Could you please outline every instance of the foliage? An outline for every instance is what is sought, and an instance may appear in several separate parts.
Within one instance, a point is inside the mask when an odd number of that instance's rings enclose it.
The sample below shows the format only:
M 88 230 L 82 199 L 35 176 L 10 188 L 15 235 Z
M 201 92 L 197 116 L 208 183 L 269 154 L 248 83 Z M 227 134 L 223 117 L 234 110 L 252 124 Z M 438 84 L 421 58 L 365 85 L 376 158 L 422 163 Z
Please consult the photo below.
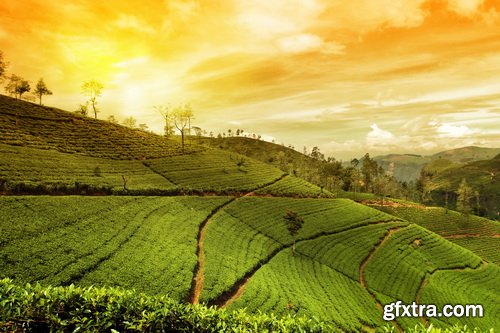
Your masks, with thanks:
M 7 91 L 10 95 L 14 95 L 17 98 L 21 99 L 23 94 L 30 91 L 31 88 L 29 82 L 21 77 L 14 74 L 11 74 L 11 75 L 8 82 L 5 87 L 6 93 Z
M 102 91 L 104 87 L 101 83 L 95 80 L 89 80 L 91 81 L 87 81 L 83 82 L 82 87 L 81 85 L 82 93 L 88 98 L 87 103 L 89 103 L 90 102 L 92 106 L 95 118 L 96 120 L 97 118 L 97 114 L 99 111 L 97 107 L 98 101 L 97 103 L 97 99 L 102 93 Z
M 500 238 L 495 238 L 500 232 L 500 222 L 489 220 L 485 218 L 472 215 L 467 217 L 455 211 L 447 210 L 437 207 L 424 207 L 411 203 L 406 202 L 400 206 L 384 207 L 383 211 L 417 224 L 446 238 L 450 241 L 470 250 L 477 254 L 481 257 L 500 264 L 500 259 L 498 250 L 500 242 Z
M 42 105 L 42 96 L 46 95 L 50 95 L 54 94 L 49 90 L 44 81 L 41 77 L 37 83 L 36 88 L 34 92 L 39 98 L 39 104 Z
M 311 197 L 335 197 L 332 193 L 326 190 L 321 190 L 319 187 L 304 180 L 290 175 L 288 175 L 282 179 L 277 182 L 265 187 L 254 192 L 257 194 L 271 194 L 275 196 L 300 197 L 300 198 Z
M 477 267 L 482 260 L 473 253 L 454 244 L 417 225 L 413 224 L 396 232 L 380 247 L 366 266 L 365 276 L 367 285 L 380 292 L 407 303 L 414 301 L 421 282 L 426 273 L 439 269 L 449 269 L 471 267 Z
M 181 154 L 181 148 L 179 143 L 151 133 L 131 129 L 105 121 L 83 118 L 76 114 L 53 108 L 45 107 L 22 101 L 17 101 L 6 96 L 0 95 L 0 143 L 49 150 L 55 150 L 67 153 L 115 159 L 138 159 L 166 157 Z M 185 148 L 185 152 L 190 153 L 204 150 L 204 148 L 193 145 Z
M 465 215 L 468 216 L 471 212 L 471 205 L 470 201 L 471 201 L 473 195 L 473 191 L 471 187 L 468 186 L 465 177 L 460 184 L 460 185 L 457 191 L 458 196 L 457 201 L 457 210 L 461 212 Z
M 19 281 L 30 282 L 38 281 L 45 284 L 118 285 L 132 288 L 148 293 L 168 293 L 177 300 L 187 299 L 196 260 L 196 241 L 199 225 L 211 211 L 229 199 L 225 197 L 109 197 L 102 198 L 84 197 L 64 197 L 64 201 L 56 197 L 39 197 L 0 198 L 7 215 L 0 217 L 0 230 L 9 231 L 2 233 L 0 255 L 1 277 L 11 277 Z
M 204 241 L 205 257 L 205 284 L 201 296 L 201 301 L 213 301 L 251 271 L 257 269 L 280 251 L 292 247 L 295 238 L 298 246 L 304 240 L 312 239 L 380 221 L 389 221 L 394 219 L 391 215 L 381 214 L 375 210 L 348 200 L 269 198 L 244 197 L 237 200 L 219 212 L 207 229 L 206 237 Z M 287 227 L 283 220 L 283 211 L 294 210 L 307 221 L 293 238 L 289 233 Z
M 271 314 L 248 315 L 245 311 L 229 311 L 197 305 L 177 303 L 169 297 L 164 295 L 150 296 L 119 288 L 77 287 L 72 285 L 65 287 L 43 287 L 38 284 L 21 287 L 13 284 L 11 280 L 5 279 L 0 281 L 0 328 L 9 331 L 31 332 L 50 331 L 72 332 L 76 331 L 99 332 L 105 331 L 134 332 L 283 332 L 334 332 L 333 327 L 312 319 L 290 315 L 281 317 Z

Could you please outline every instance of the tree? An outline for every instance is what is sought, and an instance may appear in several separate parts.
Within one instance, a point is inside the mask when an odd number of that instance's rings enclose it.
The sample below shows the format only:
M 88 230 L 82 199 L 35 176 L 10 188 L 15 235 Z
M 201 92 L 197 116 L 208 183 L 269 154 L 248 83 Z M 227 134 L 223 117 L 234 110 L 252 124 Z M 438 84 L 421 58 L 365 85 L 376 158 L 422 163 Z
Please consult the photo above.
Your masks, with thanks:
M 353 200 L 356 200 L 356 186 L 359 180 L 359 173 L 357 168 L 359 164 L 360 161 L 356 158 L 353 158 L 350 162 L 352 169 L 351 178 L 352 176 L 353 191 L 354 193 Z
M 6 70 L 8 66 L 8 65 L 7 61 L 6 63 L 3 57 L 3 53 L 4 52 L 0 51 L 0 81 L 1 83 L 5 75 Z
M 191 107 L 187 104 L 175 107 L 172 114 L 174 121 L 174 125 L 179 131 L 181 135 L 182 151 L 184 154 L 185 140 L 185 132 L 188 127 L 190 131 L 190 122 L 193 117 L 193 113 Z
M 125 118 L 123 122 L 123 125 L 130 128 L 136 128 L 137 121 L 134 117 L 130 116 L 130 117 Z
M 457 210 L 467 217 L 471 212 L 471 206 L 470 202 L 473 197 L 474 193 L 472 188 L 468 186 L 466 181 L 464 177 L 461 182 L 457 191 L 458 198 L 457 199 Z
M 287 210 L 284 216 L 285 222 L 287 224 L 287 228 L 290 234 L 293 238 L 293 242 L 292 251 L 293 255 L 295 255 L 296 239 L 295 237 L 298 232 L 302 227 L 304 222 L 303 218 L 299 216 L 297 212 L 289 210 Z
M 118 122 L 114 115 L 110 115 L 107 119 L 107 121 L 111 123 L 118 124 Z
M 138 125 L 138 128 L 143 131 L 147 131 L 148 127 L 148 125 L 144 123 L 142 123 Z
M 30 91 L 31 88 L 29 82 L 25 80 L 19 76 L 13 74 L 9 77 L 9 81 L 5 87 L 6 92 L 8 92 L 11 96 L 14 95 L 16 99 L 21 99 L 23 94 Z
M 91 81 L 87 81 L 82 84 L 82 92 L 86 97 L 87 95 L 88 99 L 87 103 L 91 103 L 95 118 L 96 120 L 97 118 L 97 114 L 99 111 L 97 107 L 98 101 L 97 103 L 97 98 L 102 94 L 103 86 L 100 82 L 93 80 L 89 80 Z
M 42 96 L 45 95 L 52 95 L 53 93 L 47 87 L 43 79 L 44 78 L 40 78 L 36 86 L 36 88 L 34 92 L 39 98 L 39 104 L 42 105 Z
M 174 133 L 173 117 L 172 113 L 172 107 L 169 105 L 158 105 L 153 107 L 156 111 L 160 113 L 165 122 L 164 129 L 164 136 L 168 138 L 169 137 Z
M 79 105 L 76 111 L 74 112 L 83 116 L 87 116 L 88 114 L 88 105 L 86 104 L 79 104 Z

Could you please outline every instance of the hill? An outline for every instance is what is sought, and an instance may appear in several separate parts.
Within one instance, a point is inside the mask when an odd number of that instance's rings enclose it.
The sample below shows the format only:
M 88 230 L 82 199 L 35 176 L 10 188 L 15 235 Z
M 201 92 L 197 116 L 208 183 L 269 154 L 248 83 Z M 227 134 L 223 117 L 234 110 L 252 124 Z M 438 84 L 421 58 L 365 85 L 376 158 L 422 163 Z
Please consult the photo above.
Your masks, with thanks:
M 479 303 L 489 310 L 483 318 L 464 318 L 428 319 L 435 324 L 464 324 L 485 329 L 498 326 L 498 309 L 493 301 L 500 296 L 498 286 L 500 267 L 483 261 L 480 257 L 421 227 L 348 200 L 241 197 L 86 197 L 14 196 L 0 198 L 4 213 L 0 219 L 2 229 L 0 243 L 1 276 L 14 278 L 18 282 L 39 282 L 45 285 L 120 286 L 151 294 L 169 294 L 174 300 L 206 303 L 232 309 L 246 308 L 251 314 L 261 311 L 283 315 L 313 316 L 345 331 L 356 332 L 385 324 L 377 307 L 392 300 L 415 301 L 425 303 Z M 304 225 L 295 238 L 289 234 L 283 219 L 284 211 L 294 209 L 305 220 Z M 449 278 L 453 278 L 461 287 L 451 294 L 440 286 Z M 419 321 L 401 317 L 394 325 L 413 326 Z M 291 252 L 295 239 L 296 253 Z M 486 293 L 494 298 L 483 298 Z
M 394 166 L 394 175 L 398 180 L 405 181 L 415 180 L 420 176 L 420 172 L 425 165 L 433 161 L 444 159 L 455 163 L 462 164 L 475 161 L 490 159 L 500 153 L 500 148 L 488 148 L 469 146 L 445 151 L 426 156 L 410 154 L 397 154 L 383 155 L 374 157 L 374 160 L 386 170 L 392 162 Z
M 120 307 L 112 300 L 121 299 L 112 287 L 126 288 L 127 299 L 135 299 L 133 289 L 146 295 L 114 318 L 134 317 L 135 310 L 152 303 L 161 307 L 133 329 L 138 330 L 149 321 L 167 317 L 171 330 L 188 330 L 193 321 L 199 325 L 190 331 L 203 331 L 204 323 L 210 322 L 208 331 L 224 331 L 233 313 L 195 307 L 199 303 L 240 311 L 233 315 L 243 321 L 251 313 L 254 330 L 268 324 L 267 329 L 288 331 L 307 322 L 319 332 L 323 321 L 329 331 L 370 332 L 387 324 L 381 312 L 383 305 L 396 301 L 445 304 L 481 304 L 486 308 L 484 318 L 427 318 L 421 320 L 440 326 L 458 324 L 486 329 L 499 326 L 500 311 L 498 307 L 500 268 L 492 262 L 418 225 L 347 199 L 331 199 L 329 192 L 264 163 L 236 153 L 215 148 L 190 145 L 183 151 L 178 143 L 155 135 L 4 97 L 0 110 L 0 122 L 5 125 L 0 145 L 0 184 L 4 195 L 0 196 L 0 277 L 14 279 L 14 283 L 41 283 L 39 299 L 30 298 L 37 293 L 27 285 L 28 295 L 5 279 L 0 291 L 14 296 L 0 302 L 0 315 L 9 314 L 7 327 L 40 324 L 26 319 L 49 310 L 44 297 L 71 295 L 71 301 L 81 305 L 71 308 L 66 300 L 53 307 L 47 315 L 51 325 L 67 325 L 90 294 L 94 305 L 107 298 L 107 308 L 93 307 L 93 323 Z M 416 326 L 418 319 L 402 317 L 390 322 L 395 328 Z M 304 221 L 295 230 L 284 217 L 291 212 Z M 102 286 L 106 289 L 80 289 L 72 286 Z M 43 303 L 43 310 L 36 312 L 30 306 L 36 307 Z M 214 325 L 208 318 L 222 318 Z M 58 195 L 11 195 L 45 193 Z M 450 279 L 457 286 L 450 292 Z M 165 302 L 180 310 L 171 311 Z M 58 290 L 48 286 L 69 286 Z M 16 303 L 17 297 L 25 297 L 21 303 Z M 168 293 L 170 302 L 161 298 Z
M 472 190 L 474 199 L 470 203 L 476 214 L 485 216 L 494 219 L 498 219 L 500 215 L 500 180 L 497 178 L 500 173 L 500 154 L 492 159 L 479 161 L 470 162 L 463 165 L 459 165 L 443 161 L 442 166 L 437 166 L 433 163 L 423 169 L 430 173 L 433 186 L 432 197 L 435 204 L 445 206 L 446 196 L 448 200 L 449 207 L 456 208 L 457 194 L 461 181 L 465 180 Z
M 269 191 L 281 190 L 292 196 L 330 196 L 328 192 L 298 179 L 266 164 L 235 153 L 194 145 L 186 145 L 184 153 L 179 143 L 154 134 L 132 129 L 105 121 L 84 117 L 66 111 L 41 106 L 0 95 L 0 122 L 2 134 L 0 140 L 0 190 L 7 193 L 60 194 L 156 194 L 246 193 L 255 190 L 264 196 L 266 186 L 276 183 Z

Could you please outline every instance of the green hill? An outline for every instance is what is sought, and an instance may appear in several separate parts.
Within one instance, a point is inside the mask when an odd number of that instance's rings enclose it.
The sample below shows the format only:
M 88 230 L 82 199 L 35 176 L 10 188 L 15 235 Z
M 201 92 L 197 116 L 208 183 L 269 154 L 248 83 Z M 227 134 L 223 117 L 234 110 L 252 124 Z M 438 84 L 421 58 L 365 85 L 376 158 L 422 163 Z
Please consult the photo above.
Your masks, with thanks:
M 394 175 L 398 180 L 405 181 L 415 180 L 420 176 L 420 172 L 425 165 L 434 161 L 437 161 L 441 159 L 450 161 L 457 164 L 462 164 L 482 160 L 491 159 L 495 156 L 500 153 L 500 148 L 487 148 L 471 146 L 448 150 L 431 155 L 426 156 L 410 154 L 397 154 L 383 155 L 374 157 L 374 160 L 386 170 L 392 162 L 394 166 Z
M 460 184 L 464 179 L 474 192 L 474 199 L 470 203 L 476 214 L 485 216 L 494 219 L 498 219 L 500 215 L 500 180 L 497 178 L 500 173 L 500 153 L 494 159 L 470 162 L 464 165 L 458 165 L 450 163 L 446 167 L 438 168 L 432 168 L 432 164 L 429 168 L 432 174 L 432 181 L 435 185 L 434 186 L 432 197 L 435 203 L 444 206 L 446 194 L 448 191 L 449 206 L 455 209 L 457 197 L 456 194 Z
M 183 153 L 179 144 L 155 135 L 3 97 L 0 112 L 3 133 L 0 142 L 0 208 L 0 278 L 12 278 L 15 284 L 39 283 L 43 286 L 19 288 L 6 279 L 0 283 L 0 329 L 38 331 L 64 329 L 71 332 L 86 327 L 95 330 L 167 331 L 213 332 L 245 327 L 242 331 L 265 331 L 370 332 L 383 326 L 412 327 L 420 320 L 402 317 L 387 323 L 382 317 L 384 305 L 397 300 L 420 303 L 482 304 L 486 310 L 483 318 L 429 318 L 421 320 L 440 326 L 467 325 L 485 330 L 500 326 L 500 312 L 497 301 L 500 297 L 499 267 L 492 262 L 412 222 L 345 199 L 331 199 L 328 192 L 253 158 L 215 148 L 191 145 Z M 292 211 L 304 221 L 293 233 L 284 216 Z M 216 306 L 225 310 L 198 308 L 197 303 Z M 14 194 L 58 194 L 54 195 L 18 195 Z M 80 287 L 103 286 L 107 289 Z M 450 280 L 458 287 L 450 289 Z M 47 286 L 68 286 L 59 289 Z
M 41 106 L 0 95 L 0 122 L 2 133 L 0 139 L 0 190 L 7 193 L 84 194 L 186 194 L 216 193 L 220 194 L 249 192 L 255 190 L 264 196 L 267 192 L 261 189 L 276 182 L 276 187 L 268 189 L 275 192 L 281 189 L 285 195 L 306 197 L 331 194 L 310 184 L 285 175 L 283 171 L 239 154 L 195 145 L 187 145 L 184 154 L 178 141 L 169 140 L 157 135 L 107 122 L 79 116 L 73 113 Z M 288 190 L 291 185 L 294 191 Z

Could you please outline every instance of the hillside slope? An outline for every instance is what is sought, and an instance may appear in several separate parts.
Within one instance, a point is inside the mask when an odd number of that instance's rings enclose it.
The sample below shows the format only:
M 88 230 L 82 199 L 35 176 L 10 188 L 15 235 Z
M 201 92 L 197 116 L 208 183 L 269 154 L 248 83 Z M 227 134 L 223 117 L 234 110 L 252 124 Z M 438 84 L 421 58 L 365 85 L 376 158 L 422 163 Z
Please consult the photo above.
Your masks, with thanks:
M 431 155 L 423 156 L 424 155 L 404 154 L 398 154 L 382 155 L 374 157 L 374 160 L 386 170 L 392 162 L 394 166 L 394 175 L 398 180 L 405 181 L 415 180 L 420 176 L 420 172 L 425 165 L 433 161 L 441 159 L 445 159 L 458 164 L 463 164 L 475 161 L 490 159 L 500 153 L 500 148 L 489 148 L 469 146 L 455 149 L 448 150 Z
M 198 194 L 211 192 L 221 194 L 244 192 L 259 190 L 259 194 L 264 195 L 269 192 L 261 189 L 274 183 L 290 196 L 329 196 L 330 194 L 311 184 L 297 180 L 292 176 L 288 176 L 280 183 L 285 173 L 266 164 L 238 154 L 217 149 L 187 144 L 183 153 L 180 143 L 157 135 L 100 120 L 80 116 L 65 111 L 16 100 L 5 96 L 0 96 L 0 192 L 12 193 L 57 194 Z M 269 188 L 274 194 L 277 188 Z

